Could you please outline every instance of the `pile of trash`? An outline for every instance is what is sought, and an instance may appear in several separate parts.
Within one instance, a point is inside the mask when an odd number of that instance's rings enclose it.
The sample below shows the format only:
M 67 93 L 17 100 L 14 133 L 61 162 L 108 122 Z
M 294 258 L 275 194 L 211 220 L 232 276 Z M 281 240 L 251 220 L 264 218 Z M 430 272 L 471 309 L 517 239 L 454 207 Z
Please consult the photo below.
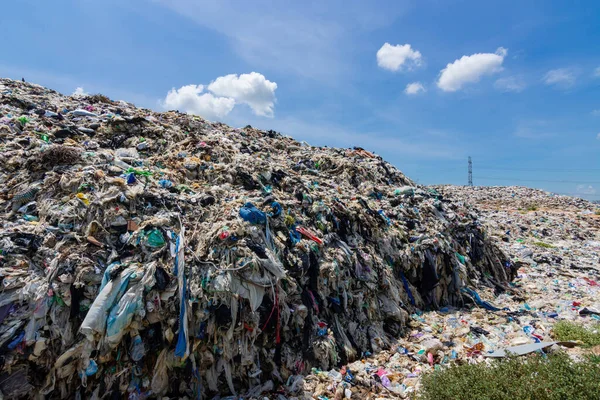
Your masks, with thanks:
M 499 244 L 518 268 L 524 265 L 553 265 L 565 270 L 585 270 L 594 272 L 599 269 L 600 261 L 598 251 L 600 247 L 600 207 L 584 199 L 565 196 L 557 196 L 540 190 L 517 187 L 484 187 L 444 186 L 435 188 L 452 199 L 463 203 L 472 209 L 476 209 L 482 223 L 487 226 L 487 231 L 495 242 Z
M 562 195 L 542 190 L 519 186 L 468 186 L 440 185 L 438 186 L 432 186 L 441 193 L 455 199 L 459 199 L 473 205 L 488 207 L 507 208 L 534 211 L 541 208 L 569 210 L 592 210 L 595 208 L 593 203 L 587 200 L 581 198 Z
M 582 199 L 554 195 L 539 190 L 517 187 L 489 187 L 437 186 L 432 188 L 449 200 L 465 206 L 484 227 L 489 239 L 502 248 L 517 276 L 504 289 L 480 287 L 475 290 L 463 288 L 463 295 L 472 298 L 473 302 L 462 307 L 445 306 L 433 311 L 415 310 L 408 319 L 409 334 L 399 338 L 391 348 L 338 369 L 327 371 L 316 370 L 306 378 L 305 387 L 321 399 L 340 399 L 349 394 L 353 398 L 406 398 L 412 392 L 419 392 L 420 378 L 424 374 L 458 364 L 491 363 L 496 358 L 505 357 L 507 352 L 520 355 L 543 351 L 566 351 L 572 358 L 581 358 L 584 351 L 571 342 L 557 342 L 553 334 L 553 325 L 559 321 L 571 321 L 597 330 L 600 320 L 600 217 L 597 206 Z M 600 355 L 600 347 L 592 350 Z
M 443 197 L 436 190 L 416 185 L 386 161 L 366 150 L 314 147 L 274 132 L 251 128 L 238 129 L 174 111 L 159 113 L 97 95 L 69 97 L 37 85 L 0 78 L 0 280 L 0 391 L 4 397 L 89 398 L 210 398 L 216 395 L 250 398 L 311 398 L 320 371 L 333 371 L 339 398 L 364 390 L 394 393 L 405 377 L 358 369 L 365 357 L 396 350 L 396 338 L 415 334 L 411 314 L 454 306 L 486 304 L 475 292 L 482 286 L 504 291 L 517 271 L 506 255 L 488 238 L 475 211 Z M 426 355 L 442 349 L 434 342 Z M 343 375 L 335 369 L 346 366 Z

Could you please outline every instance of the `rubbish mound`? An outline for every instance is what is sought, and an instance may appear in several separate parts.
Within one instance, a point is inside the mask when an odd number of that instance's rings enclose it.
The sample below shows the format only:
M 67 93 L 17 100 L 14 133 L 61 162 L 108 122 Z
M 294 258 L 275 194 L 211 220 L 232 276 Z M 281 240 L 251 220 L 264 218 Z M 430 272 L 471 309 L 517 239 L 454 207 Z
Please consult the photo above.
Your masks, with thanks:
M 565 210 L 587 209 L 594 208 L 593 203 L 581 198 L 567 196 L 541 190 L 519 186 L 487 186 L 485 187 L 469 186 L 439 185 L 433 187 L 442 193 L 456 200 L 465 201 L 472 205 L 490 207 L 520 209 L 534 211 L 540 208 L 553 208 Z
M 305 397 L 303 376 L 313 368 L 328 370 L 389 348 L 395 339 L 407 333 L 407 320 L 418 309 L 433 309 L 474 300 L 464 292 L 483 285 L 502 290 L 516 271 L 503 252 L 488 239 L 476 212 L 445 198 L 434 190 L 418 186 L 382 158 L 360 148 L 342 149 L 309 146 L 273 131 L 234 128 L 175 111 L 158 113 L 99 95 L 68 97 L 34 84 L 0 79 L 0 199 L 2 203 L 0 241 L 0 364 L 0 391 L 8 398 L 45 396 L 51 398 L 197 398 L 225 395 Z
M 556 266 L 564 270 L 560 274 L 572 274 L 576 270 L 587 270 L 597 274 L 600 260 L 597 250 L 600 245 L 600 207 L 584 199 L 558 195 L 539 190 L 520 187 L 465 187 L 448 185 L 435 188 L 452 199 L 477 208 L 480 221 L 487 226 L 486 230 L 500 246 L 518 268 L 526 264 L 537 265 Z
M 408 398 L 421 390 L 421 377 L 428 373 L 455 365 L 482 363 L 489 364 L 494 357 L 505 357 L 507 352 L 519 355 L 544 352 L 566 352 L 574 361 L 589 357 L 589 349 L 564 342 L 557 342 L 555 323 L 559 321 L 581 325 L 596 333 L 600 316 L 600 214 L 598 206 L 584 200 L 521 187 L 433 186 L 444 198 L 464 205 L 472 213 L 478 215 L 489 240 L 495 242 L 508 257 L 517 275 L 506 290 L 499 292 L 495 288 L 479 287 L 477 291 L 465 286 L 463 295 L 472 297 L 473 303 L 461 308 L 446 306 L 434 311 L 412 313 L 407 324 L 410 333 L 399 338 L 391 348 L 330 371 L 314 370 L 305 379 L 305 390 L 317 399 L 366 398 Z M 600 355 L 600 345 L 591 349 L 593 355 Z

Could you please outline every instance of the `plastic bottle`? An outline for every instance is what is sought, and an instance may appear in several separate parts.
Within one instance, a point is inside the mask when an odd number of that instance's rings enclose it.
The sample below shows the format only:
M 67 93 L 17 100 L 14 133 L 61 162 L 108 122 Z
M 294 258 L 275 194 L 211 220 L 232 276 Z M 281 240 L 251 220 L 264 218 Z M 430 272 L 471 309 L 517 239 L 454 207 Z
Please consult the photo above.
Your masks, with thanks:
M 145 353 L 145 347 L 141 337 L 137 335 L 133 338 L 131 348 L 131 356 L 132 360 L 136 362 L 141 360 L 143 357 Z
M 391 387 L 391 383 L 388 377 L 384 375 L 384 376 L 381 377 L 381 382 L 384 387 L 389 388 Z
M 125 162 L 117 158 L 116 157 L 113 161 L 113 165 L 114 165 L 125 170 L 132 168 L 132 166 Z
M 342 381 L 343 376 L 342 375 L 341 373 L 332 369 L 328 372 L 328 376 L 334 380 L 335 381 Z

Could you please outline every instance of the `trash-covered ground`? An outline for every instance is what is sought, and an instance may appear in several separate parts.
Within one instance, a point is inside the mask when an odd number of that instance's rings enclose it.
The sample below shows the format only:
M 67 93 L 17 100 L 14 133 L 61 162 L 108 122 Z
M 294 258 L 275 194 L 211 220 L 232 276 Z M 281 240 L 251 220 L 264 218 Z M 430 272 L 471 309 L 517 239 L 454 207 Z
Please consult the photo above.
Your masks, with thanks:
M 157 113 L 100 96 L 66 97 L 37 85 L 1 79 L 0 88 L 1 215 L 0 248 L 0 392 L 7 398 L 208 398 L 281 399 L 404 398 L 417 391 L 422 374 L 456 363 L 488 362 L 506 350 L 525 353 L 552 346 L 551 328 L 556 320 L 569 320 L 589 324 L 600 319 L 599 285 L 600 223 L 596 204 L 522 187 L 419 187 L 379 157 L 363 149 L 337 149 L 313 147 L 271 131 L 236 129 L 177 112 Z
M 396 397 L 410 393 L 421 374 L 436 365 L 481 354 L 480 343 L 492 342 L 505 315 L 486 302 L 493 290 L 504 293 L 495 306 L 515 305 L 519 291 L 507 284 L 516 274 L 516 267 L 480 223 L 479 211 L 443 197 L 433 189 L 416 185 L 393 166 L 366 150 L 313 147 L 272 131 L 234 128 L 176 112 L 158 113 L 101 96 L 69 97 L 33 84 L 0 79 L 0 279 L 0 392 L 7 398 L 214 398 L 353 398 Z M 523 333 L 519 321 L 532 311 L 514 311 L 505 340 L 525 340 L 542 331 Z M 477 312 L 455 312 L 453 306 L 468 307 L 480 304 Z
M 480 288 L 478 293 L 467 291 L 476 304 L 458 309 L 453 307 L 443 307 L 435 311 L 417 311 L 410 316 L 408 336 L 399 338 L 392 349 L 350 364 L 337 371 L 315 371 L 307 378 L 305 387 L 321 399 L 344 398 L 403 398 L 418 390 L 420 375 L 456 363 L 491 362 L 492 358 L 505 356 L 509 352 L 515 354 L 526 354 L 543 349 L 561 349 L 578 358 L 582 350 L 571 343 L 555 344 L 551 327 L 559 320 L 573 321 L 588 326 L 596 325 L 600 320 L 600 215 L 598 206 L 582 199 L 556 195 L 538 190 L 520 187 L 486 187 L 440 186 L 433 188 L 446 199 L 464 204 L 471 213 L 478 216 L 490 237 L 507 254 L 511 264 L 519 272 L 507 291 L 496 287 Z M 350 383 L 342 381 L 350 372 Z

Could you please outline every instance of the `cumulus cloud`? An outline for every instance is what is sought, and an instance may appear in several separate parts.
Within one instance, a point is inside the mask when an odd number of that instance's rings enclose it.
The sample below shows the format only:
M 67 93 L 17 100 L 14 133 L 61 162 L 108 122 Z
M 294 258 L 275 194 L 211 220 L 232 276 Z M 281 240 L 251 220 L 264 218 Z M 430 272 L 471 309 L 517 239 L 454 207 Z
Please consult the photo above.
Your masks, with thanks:
M 175 109 L 189 113 L 199 115 L 210 120 L 216 120 L 221 119 L 229 114 L 237 104 L 245 104 L 250 107 L 255 115 L 269 117 L 273 117 L 277 84 L 269 81 L 260 73 L 254 72 L 240 75 L 232 74 L 219 77 L 207 86 L 201 85 L 186 85 L 178 89 L 172 88 L 168 93 L 162 103 L 164 108 Z
M 392 71 L 410 70 L 419 66 L 422 65 L 422 56 L 420 52 L 412 49 L 410 44 L 398 45 L 391 45 L 386 42 L 377 52 L 377 62 L 379 67 Z
M 465 84 L 478 82 L 483 76 L 493 74 L 501 71 L 503 61 L 507 54 L 507 49 L 500 47 L 493 53 L 479 53 L 468 56 L 464 56 L 447 65 L 440 73 L 437 86 L 444 91 L 453 92 L 460 90 Z
M 72 92 L 72 96 L 80 97 L 81 96 L 86 96 L 88 95 L 87 91 L 86 93 L 82 87 L 77 87 L 73 93 Z
M 425 92 L 426 90 L 423 85 L 419 82 L 408 83 L 404 91 L 407 95 L 413 95 L 417 94 L 421 92 Z
M 235 99 L 226 97 L 217 97 L 210 93 L 203 93 L 204 85 L 186 85 L 178 89 L 172 88 L 166 96 L 163 104 L 165 108 L 174 109 L 192 114 L 199 115 L 207 119 L 212 120 L 219 119 L 225 116 L 231 112 L 235 105 Z
M 266 79 L 262 74 L 255 72 L 249 74 L 242 74 L 240 75 L 232 74 L 220 77 L 208 85 L 208 90 L 218 96 L 222 96 L 234 99 L 236 103 L 240 103 L 247 104 L 257 116 L 273 117 L 275 100 L 275 91 L 277 88 L 277 84 Z
M 511 76 L 509 77 L 501 78 L 496 80 L 494 86 L 498 90 L 505 92 L 520 92 L 524 90 L 526 86 L 525 81 L 519 77 Z
M 577 193 L 585 195 L 592 195 L 596 194 L 596 190 L 592 185 L 588 185 L 580 184 L 582 185 L 578 185 L 576 189 Z
M 544 75 L 543 80 L 546 85 L 549 85 L 564 88 L 568 88 L 574 85 L 576 80 L 575 72 L 571 69 L 567 68 L 560 68 L 558 69 L 550 70 Z

